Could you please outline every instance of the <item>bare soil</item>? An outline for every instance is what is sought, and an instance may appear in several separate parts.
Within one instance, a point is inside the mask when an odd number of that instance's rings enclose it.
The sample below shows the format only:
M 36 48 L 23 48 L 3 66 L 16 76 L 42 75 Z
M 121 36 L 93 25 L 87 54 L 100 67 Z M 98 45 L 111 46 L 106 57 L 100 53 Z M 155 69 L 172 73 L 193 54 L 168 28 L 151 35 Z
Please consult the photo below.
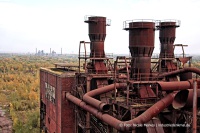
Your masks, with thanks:
M 3 110 L 1 106 L 0 108 L 0 133 L 12 133 L 12 121 L 6 114 L 4 108 Z

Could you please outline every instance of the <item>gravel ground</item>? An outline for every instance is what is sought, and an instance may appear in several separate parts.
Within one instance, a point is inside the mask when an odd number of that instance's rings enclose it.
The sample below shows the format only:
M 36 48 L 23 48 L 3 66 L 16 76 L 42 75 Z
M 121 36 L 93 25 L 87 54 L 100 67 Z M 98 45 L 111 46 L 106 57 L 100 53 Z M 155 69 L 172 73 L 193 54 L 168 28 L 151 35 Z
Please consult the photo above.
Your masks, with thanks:
M 5 110 L 3 110 L 0 106 L 0 133 L 12 133 L 12 121 L 8 118 L 7 118 L 5 114 Z

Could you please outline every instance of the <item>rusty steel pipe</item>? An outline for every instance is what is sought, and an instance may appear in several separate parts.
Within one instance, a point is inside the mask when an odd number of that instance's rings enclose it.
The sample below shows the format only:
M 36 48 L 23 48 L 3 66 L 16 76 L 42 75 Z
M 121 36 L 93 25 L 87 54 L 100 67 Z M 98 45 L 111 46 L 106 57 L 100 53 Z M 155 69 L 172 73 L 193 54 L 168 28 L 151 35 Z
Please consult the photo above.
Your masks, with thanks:
M 185 68 L 177 70 L 171 72 L 167 72 L 162 74 L 159 74 L 157 78 L 163 78 L 161 77 L 171 76 L 183 73 L 192 72 L 197 74 L 200 75 L 200 69 L 192 67 L 187 67 L 189 68 Z
M 176 92 L 172 92 L 162 99 L 156 103 L 140 115 L 137 117 L 131 120 L 127 121 L 121 121 L 112 116 L 108 114 L 103 114 L 105 113 L 100 112 L 96 109 L 93 107 L 89 105 L 86 105 L 86 103 L 70 94 L 71 93 L 66 93 L 66 99 L 72 102 L 83 109 L 89 112 L 99 119 L 103 121 L 114 128 L 120 131 L 130 131 L 136 128 L 137 126 L 137 124 L 142 124 L 146 123 L 154 117 L 156 116 L 173 102 L 174 97 L 176 94 Z
M 87 92 L 83 97 L 83 101 L 84 101 L 88 104 L 100 110 L 100 111 L 104 111 L 105 112 L 109 110 L 110 108 L 110 106 L 106 103 L 98 100 L 92 97 L 108 92 L 114 90 L 116 86 L 116 89 L 123 88 L 127 86 L 127 84 L 125 83 L 115 83 L 117 84 L 113 84 L 98 88 L 94 90 Z
M 171 91 L 184 90 L 192 88 L 193 86 L 192 80 L 187 80 L 189 81 L 181 81 L 167 82 L 157 82 L 159 86 L 159 89 L 165 91 Z
M 172 101 L 172 105 L 174 109 L 187 108 L 192 108 L 193 104 L 193 96 L 194 92 L 193 94 L 193 89 L 186 89 L 188 90 L 183 90 L 179 91 L 175 97 L 173 103 Z M 199 100 L 200 97 L 200 89 L 197 89 L 197 96 Z M 197 106 L 200 107 L 200 105 Z
M 187 90 L 182 90 L 178 92 L 174 98 L 173 103 L 172 101 L 172 106 L 174 109 L 178 109 L 183 108 L 186 104 L 188 97 L 189 91 Z
M 193 94 L 193 133 L 197 133 L 197 81 L 194 81 Z
M 88 105 L 83 101 L 77 98 L 69 93 L 66 93 L 66 99 L 70 101 L 76 105 L 89 112 L 96 117 L 101 120 L 105 122 L 111 126 L 117 129 L 119 124 L 121 121 L 113 117 L 108 114 L 105 114 L 101 112 L 99 112 L 99 110 L 89 105 Z
M 123 122 L 122 121 L 119 125 L 121 131 L 129 131 L 135 129 L 135 126 L 139 125 L 137 124 L 142 124 L 146 123 L 152 119 L 152 118 L 156 116 L 167 107 L 172 103 L 175 96 L 177 92 L 173 92 L 169 94 L 165 97 L 157 102 L 152 106 L 140 115 L 137 117 L 131 120 Z

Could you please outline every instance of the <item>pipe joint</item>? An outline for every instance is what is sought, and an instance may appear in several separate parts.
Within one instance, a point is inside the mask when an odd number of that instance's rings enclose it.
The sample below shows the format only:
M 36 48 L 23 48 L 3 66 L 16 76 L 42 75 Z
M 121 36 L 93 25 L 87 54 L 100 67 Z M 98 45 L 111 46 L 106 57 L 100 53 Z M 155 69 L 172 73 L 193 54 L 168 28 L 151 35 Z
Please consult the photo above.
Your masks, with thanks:
M 101 102 L 99 105 L 99 109 L 101 109 L 101 111 L 106 112 L 108 112 L 110 109 L 110 105 L 104 102 Z

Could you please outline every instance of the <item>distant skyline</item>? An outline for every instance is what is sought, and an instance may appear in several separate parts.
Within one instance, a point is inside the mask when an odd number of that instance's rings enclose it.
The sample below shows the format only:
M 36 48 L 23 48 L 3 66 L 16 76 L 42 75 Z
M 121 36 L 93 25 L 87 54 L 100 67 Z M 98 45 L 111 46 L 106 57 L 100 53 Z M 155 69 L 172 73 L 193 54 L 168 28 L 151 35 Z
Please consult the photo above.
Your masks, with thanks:
M 196 0 L 123 0 L 0 0 L 0 52 L 21 53 L 35 53 L 37 47 L 37 50 L 43 50 L 47 53 L 51 50 L 59 54 L 62 48 L 63 54 L 68 53 L 78 53 L 79 40 L 80 41 L 84 40 L 89 42 L 88 31 L 88 25 L 84 21 L 84 16 L 89 15 L 104 16 L 111 20 L 111 26 L 107 27 L 107 34 L 105 42 L 105 53 L 124 54 L 129 54 L 128 43 L 128 31 L 122 30 L 123 26 L 123 21 L 135 19 L 152 19 L 156 20 L 171 19 L 176 19 L 181 21 L 181 26 L 177 28 L 175 44 L 185 44 L 189 46 L 185 50 L 186 54 L 199 54 L 200 49 L 199 45 L 200 41 L 199 39 L 200 31 L 200 17 L 197 16 L 200 11 L 200 1 Z M 158 36 L 158 31 L 156 31 L 154 53 L 159 53 L 160 48 L 160 44 Z M 174 51 L 181 55 L 181 48 L 178 48 Z

